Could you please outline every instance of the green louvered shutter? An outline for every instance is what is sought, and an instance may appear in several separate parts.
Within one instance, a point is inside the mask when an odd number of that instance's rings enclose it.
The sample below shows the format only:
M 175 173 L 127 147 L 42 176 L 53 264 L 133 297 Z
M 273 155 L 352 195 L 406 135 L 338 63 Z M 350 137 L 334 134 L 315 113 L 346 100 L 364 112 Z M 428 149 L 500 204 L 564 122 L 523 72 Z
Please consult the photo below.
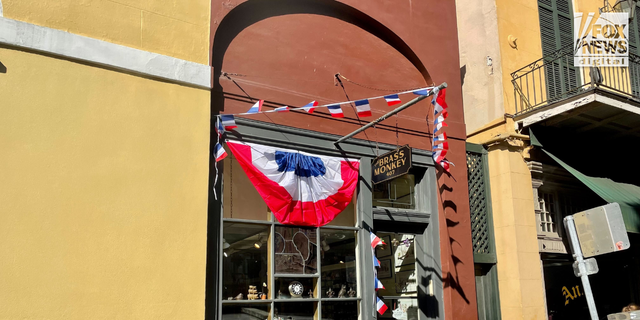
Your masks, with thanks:
M 541 38 L 543 55 L 545 58 L 545 70 L 548 99 L 550 101 L 562 98 L 567 92 L 579 86 L 578 69 L 573 66 L 572 43 L 573 45 L 573 15 L 570 0 L 538 0 Z M 563 51 L 564 55 L 557 55 L 558 50 L 567 49 Z

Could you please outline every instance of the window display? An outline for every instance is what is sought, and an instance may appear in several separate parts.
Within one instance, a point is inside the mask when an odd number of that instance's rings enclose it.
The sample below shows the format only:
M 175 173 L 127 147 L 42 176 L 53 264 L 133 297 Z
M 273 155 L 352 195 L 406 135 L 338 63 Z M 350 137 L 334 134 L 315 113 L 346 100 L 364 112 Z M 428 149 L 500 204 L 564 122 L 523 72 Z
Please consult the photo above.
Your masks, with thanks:
M 278 226 L 275 230 L 275 272 L 278 274 L 313 274 L 317 273 L 317 229 L 313 229 Z
M 247 224 L 226 222 L 224 225 L 223 240 L 223 297 L 227 300 L 254 300 L 266 293 L 268 277 L 268 252 L 269 226 L 254 224 Z
M 340 298 L 356 296 L 357 284 L 356 261 L 355 257 L 356 251 L 356 232 L 352 231 L 341 230 L 321 229 L 321 261 L 323 297 L 329 298 L 338 297 Z

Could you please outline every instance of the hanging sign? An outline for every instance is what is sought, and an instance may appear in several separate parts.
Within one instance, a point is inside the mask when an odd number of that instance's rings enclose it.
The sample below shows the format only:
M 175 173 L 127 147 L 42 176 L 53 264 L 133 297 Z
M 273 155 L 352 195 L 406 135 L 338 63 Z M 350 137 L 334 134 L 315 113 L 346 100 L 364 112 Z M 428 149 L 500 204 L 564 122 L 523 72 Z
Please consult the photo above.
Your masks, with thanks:
M 373 184 L 377 184 L 403 175 L 410 171 L 412 164 L 412 152 L 410 147 L 406 145 L 388 153 L 382 155 L 374 159 L 372 165 L 372 180 Z

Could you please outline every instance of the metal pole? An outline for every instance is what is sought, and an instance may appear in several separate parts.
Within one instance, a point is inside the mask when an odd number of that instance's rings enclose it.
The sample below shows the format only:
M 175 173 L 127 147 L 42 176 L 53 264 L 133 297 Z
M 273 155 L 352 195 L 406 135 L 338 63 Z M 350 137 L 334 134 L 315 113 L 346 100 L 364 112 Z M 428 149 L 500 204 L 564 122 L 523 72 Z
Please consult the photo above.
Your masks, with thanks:
M 374 125 L 403 110 L 430 96 L 431 96 L 431 92 L 429 95 L 423 95 L 414 99 L 395 109 L 375 120 L 358 129 L 334 142 L 336 146 L 340 143 L 348 139 Z M 447 83 L 445 82 L 438 86 L 440 90 L 447 87 Z
M 599 320 L 599 319 L 588 276 L 587 271 L 586 264 L 584 261 L 576 230 L 574 217 L 570 215 L 564 218 L 565 229 L 568 231 L 569 237 L 574 259 L 578 263 L 578 267 L 587 303 L 592 320 Z

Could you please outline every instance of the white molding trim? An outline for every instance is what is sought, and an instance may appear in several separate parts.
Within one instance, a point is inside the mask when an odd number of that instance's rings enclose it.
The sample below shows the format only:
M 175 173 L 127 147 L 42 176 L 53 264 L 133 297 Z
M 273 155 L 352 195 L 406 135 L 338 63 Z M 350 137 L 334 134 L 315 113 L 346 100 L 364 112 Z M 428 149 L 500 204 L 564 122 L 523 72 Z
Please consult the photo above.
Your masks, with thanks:
M 516 130 L 517 128 L 517 123 L 521 123 L 523 127 L 527 127 L 544 120 L 562 113 L 567 112 L 590 103 L 596 101 L 596 94 L 591 94 L 586 96 L 579 99 L 549 108 L 542 108 L 522 118 L 515 119 Z
M 3 10 L 2 1 L 0 0 L 0 17 L 3 17 Z
M 23 48 L 90 63 L 161 79 L 168 81 L 207 89 L 211 89 L 211 67 L 206 65 L 128 47 L 45 27 L 38 26 L 33 24 L 0 17 L 0 43 L 5 45 Z

